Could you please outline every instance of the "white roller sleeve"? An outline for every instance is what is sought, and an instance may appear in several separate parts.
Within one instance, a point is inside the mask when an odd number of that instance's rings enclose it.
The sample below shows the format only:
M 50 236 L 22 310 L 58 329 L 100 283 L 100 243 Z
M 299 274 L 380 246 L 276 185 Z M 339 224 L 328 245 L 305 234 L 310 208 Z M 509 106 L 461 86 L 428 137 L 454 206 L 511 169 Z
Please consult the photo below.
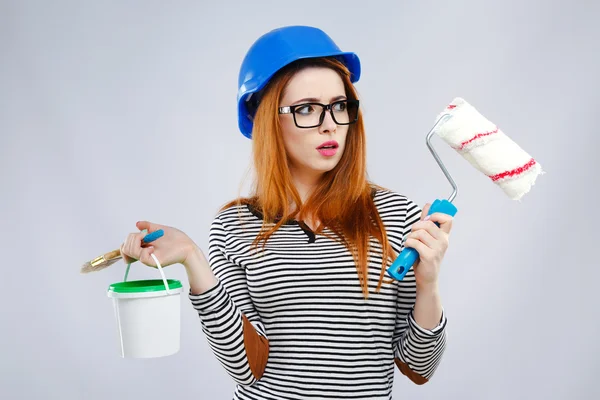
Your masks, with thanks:
M 494 124 L 484 117 L 471 105 L 461 98 L 456 98 L 450 104 L 438 117 L 449 113 L 453 116 L 436 128 L 436 134 L 474 166 L 478 170 L 487 176 L 505 192 L 512 200 L 518 200 L 530 190 L 538 175 L 543 174 L 542 168 L 537 161 L 506 135 Z

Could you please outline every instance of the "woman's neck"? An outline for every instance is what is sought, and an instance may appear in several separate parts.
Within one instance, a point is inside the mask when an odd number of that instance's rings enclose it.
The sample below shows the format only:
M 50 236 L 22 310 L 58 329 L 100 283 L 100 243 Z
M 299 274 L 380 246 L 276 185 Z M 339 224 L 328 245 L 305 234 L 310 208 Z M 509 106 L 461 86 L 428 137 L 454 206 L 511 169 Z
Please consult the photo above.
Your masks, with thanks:
M 290 170 L 292 178 L 292 181 L 300 197 L 302 204 L 304 204 L 317 186 L 323 175 L 323 172 L 307 169 L 299 169 L 292 166 Z M 303 221 L 311 230 L 315 229 L 319 222 L 313 215 L 305 215 Z M 296 204 L 292 201 L 290 205 L 292 212 L 296 211 Z
M 309 172 L 299 173 L 295 171 L 292 171 L 292 180 L 294 185 L 300 196 L 302 203 L 305 203 L 308 198 L 317 185 L 321 178 L 320 174 L 311 173 Z

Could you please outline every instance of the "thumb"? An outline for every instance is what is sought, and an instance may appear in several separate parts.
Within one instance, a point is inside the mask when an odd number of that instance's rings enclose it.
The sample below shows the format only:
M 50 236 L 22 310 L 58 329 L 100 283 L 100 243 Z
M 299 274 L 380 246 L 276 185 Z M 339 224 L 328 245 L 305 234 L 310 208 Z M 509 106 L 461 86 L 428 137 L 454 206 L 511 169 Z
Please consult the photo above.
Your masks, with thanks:
M 159 225 L 152 223 L 148 221 L 137 221 L 136 226 L 140 231 L 147 230 L 148 233 L 151 233 L 159 229 Z

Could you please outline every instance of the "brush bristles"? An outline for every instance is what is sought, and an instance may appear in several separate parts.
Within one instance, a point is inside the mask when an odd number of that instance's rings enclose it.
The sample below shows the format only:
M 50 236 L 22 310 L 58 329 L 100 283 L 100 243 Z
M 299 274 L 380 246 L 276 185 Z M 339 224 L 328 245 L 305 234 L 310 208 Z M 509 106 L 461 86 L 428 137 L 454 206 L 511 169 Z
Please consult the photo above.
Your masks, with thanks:
M 86 273 L 98 271 L 104 269 L 113 264 L 117 261 L 122 258 L 120 250 L 114 250 L 110 252 L 100 256 L 84 264 L 81 269 L 81 273 Z
M 92 264 L 92 262 L 87 262 L 83 265 L 81 269 L 81 273 L 87 273 L 99 271 L 106 268 L 115 263 L 120 259 L 118 258 L 119 259 L 114 259 L 102 262 L 103 263 L 96 263 Z

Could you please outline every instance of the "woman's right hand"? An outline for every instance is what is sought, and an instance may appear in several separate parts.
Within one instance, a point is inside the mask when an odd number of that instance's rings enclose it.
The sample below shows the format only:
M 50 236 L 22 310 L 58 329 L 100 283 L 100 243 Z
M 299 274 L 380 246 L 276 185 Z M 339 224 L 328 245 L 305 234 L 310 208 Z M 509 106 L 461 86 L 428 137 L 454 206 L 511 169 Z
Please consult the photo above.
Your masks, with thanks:
M 185 264 L 186 260 L 195 250 L 196 245 L 186 234 L 175 228 L 144 221 L 136 222 L 136 226 L 140 231 L 147 230 L 147 232 L 130 233 L 122 245 L 120 250 L 124 260 L 127 264 L 139 261 L 146 265 L 153 267 L 158 267 L 151 255 L 152 253 L 156 256 L 162 267 L 178 263 Z M 143 237 L 160 229 L 164 230 L 164 235 L 158 239 L 148 244 L 142 242 Z

